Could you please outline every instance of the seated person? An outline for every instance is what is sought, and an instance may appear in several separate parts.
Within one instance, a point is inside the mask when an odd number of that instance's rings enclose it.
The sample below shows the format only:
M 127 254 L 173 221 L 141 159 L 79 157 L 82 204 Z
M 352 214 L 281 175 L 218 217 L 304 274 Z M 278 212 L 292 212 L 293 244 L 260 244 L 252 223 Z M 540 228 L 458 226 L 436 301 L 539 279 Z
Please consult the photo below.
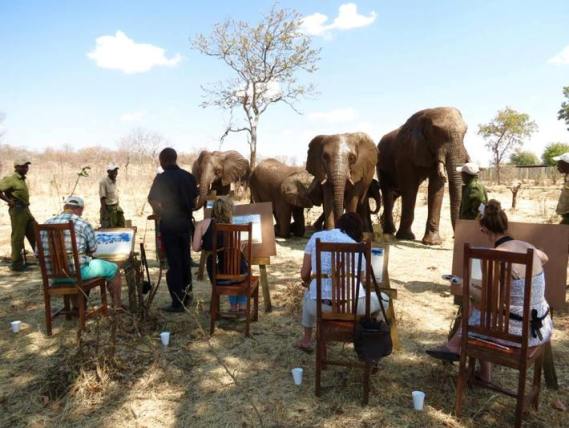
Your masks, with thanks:
M 198 223 L 195 229 L 192 244 L 193 251 L 198 252 L 202 250 L 212 251 L 214 242 L 213 225 L 223 223 L 228 224 L 232 222 L 233 206 L 233 201 L 228 197 L 224 197 L 216 200 L 213 205 L 211 212 L 211 218 L 205 219 Z M 247 296 L 242 295 L 240 296 L 229 296 L 230 308 L 230 312 L 242 312 L 246 310 Z M 213 254 L 209 254 L 206 264 L 209 278 L 212 282 L 213 270 Z M 240 273 L 245 274 L 249 271 L 248 264 L 243 254 L 241 260 Z M 224 257 L 222 251 L 217 254 L 217 266 L 218 270 L 222 270 L 224 266 Z M 218 235 L 217 248 L 223 247 L 223 235 Z M 235 283 L 227 281 L 222 282 L 218 281 L 219 285 L 229 285 Z
M 497 200 L 490 200 L 487 205 L 483 207 L 479 220 L 480 230 L 487 238 L 489 243 L 496 249 L 502 251 L 526 253 L 529 248 L 534 249 L 533 272 L 530 307 L 530 314 L 535 308 L 541 327 L 530 330 L 529 346 L 535 346 L 550 341 L 553 326 L 549 311 L 549 306 L 545 298 L 545 278 L 543 266 L 548 260 L 547 255 L 527 242 L 515 239 L 508 235 L 508 217 Z M 511 296 L 510 309 L 511 313 L 509 323 L 509 333 L 515 335 L 522 335 L 522 324 L 521 317 L 523 310 L 524 284 L 525 266 L 514 264 L 512 268 Z M 459 330 L 446 344 L 432 350 L 427 350 L 428 354 L 436 358 L 448 361 L 459 361 L 461 335 Z M 469 315 L 469 324 L 478 324 L 480 319 L 480 311 L 474 307 Z M 490 364 L 482 363 L 480 374 L 483 380 L 490 381 Z M 508 346 L 519 347 L 520 344 L 500 340 L 496 341 Z M 472 292 L 472 297 L 476 298 L 476 293 Z M 474 334 L 473 337 L 480 337 Z
M 82 198 L 78 196 L 68 196 L 64 202 L 64 209 L 62 213 L 47 220 L 45 224 L 59 224 L 73 222 L 76 238 L 77 249 L 79 254 L 80 272 L 82 280 L 88 280 L 100 277 L 104 278 L 107 282 L 107 287 L 111 297 L 113 307 L 117 308 L 121 308 L 121 280 L 118 265 L 105 260 L 92 258 L 91 256 L 96 250 L 97 246 L 96 239 L 93 227 L 85 220 L 81 218 L 84 208 L 84 202 Z M 42 242 L 43 248 L 47 248 L 48 242 Z M 67 282 L 59 279 L 56 283 L 62 284 Z M 48 237 L 42 236 L 42 241 Z M 65 245 L 71 246 L 70 242 Z M 77 306 L 74 300 L 74 306 Z
M 304 285 L 309 287 L 304 296 L 302 315 L 302 325 L 304 329 L 303 337 L 294 346 L 304 351 L 312 351 L 312 333 L 316 320 L 316 310 L 317 288 L 315 276 L 316 272 L 316 240 L 319 239 L 323 242 L 334 243 L 352 243 L 361 242 L 363 238 L 363 223 L 359 215 L 349 212 L 344 214 L 337 220 L 335 229 L 319 231 L 311 236 L 305 248 L 301 276 Z M 332 296 L 332 285 L 329 278 L 322 278 L 322 312 L 329 312 L 333 309 L 330 303 Z M 361 315 L 365 315 L 365 291 L 360 284 L 357 312 Z M 380 313 L 378 297 L 375 292 L 371 292 L 370 305 L 370 312 L 375 316 Z M 324 253 L 321 262 L 322 273 L 331 273 L 331 265 L 330 254 Z M 388 302 L 388 296 L 381 293 L 383 302 Z M 362 271 L 365 270 L 365 261 L 362 261 Z

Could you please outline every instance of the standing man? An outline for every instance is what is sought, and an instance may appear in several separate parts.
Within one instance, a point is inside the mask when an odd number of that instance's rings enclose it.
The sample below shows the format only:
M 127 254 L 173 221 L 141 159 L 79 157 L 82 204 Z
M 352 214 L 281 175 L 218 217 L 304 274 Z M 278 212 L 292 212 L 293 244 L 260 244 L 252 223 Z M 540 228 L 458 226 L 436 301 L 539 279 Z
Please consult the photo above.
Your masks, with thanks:
M 556 211 L 562 218 L 560 224 L 565 224 L 569 225 L 569 183 L 568 179 L 569 169 L 569 151 L 559 156 L 553 158 L 557 163 L 557 168 L 560 173 L 564 174 L 564 185 L 560 195 Z
M 31 246 L 35 251 L 35 234 L 34 230 L 35 220 L 29 209 L 29 190 L 25 181 L 26 173 L 27 175 L 31 163 L 27 157 L 23 157 L 15 160 L 14 165 L 15 173 L 5 177 L 0 180 L 0 199 L 4 200 L 8 204 L 11 223 L 11 271 L 23 271 L 28 268 L 24 263 L 22 255 L 24 248 L 24 238 L 27 238 Z
M 116 184 L 116 180 L 119 168 L 115 163 L 110 163 L 107 167 L 107 176 L 101 180 L 99 184 L 100 204 L 100 222 L 102 228 L 114 228 L 125 227 L 125 220 L 123 210 L 119 205 L 118 190 Z
M 177 165 L 177 152 L 171 148 L 166 148 L 159 153 L 160 164 L 164 171 L 156 176 L 149 192 L 148 200 L 154 211 L 159 217 L 159 226 L 168 264 L 168 271 L 166 275 L 167 283 L 172 300 L 172 304 L 162 309 L 168 312 L 184 312 L 184 306 L 191 302 L 192 282 L 190 264 L 190 252 L 191 222 L 195 199 L 198 195 L 197 183 L 194 176 Z
M 488 200 L 486 189 L 478 180 L 479 168 L 476 163 L 468 162 L 461 167 L 457 167 L 457 171 L 461 172 L 463 184 L 462 189 L 462 196 L 459 214 L 459 219 L 463 219 L 472 220 L 476 219 L 479 212 L 479 207 L 482 203 L 486 204 Z

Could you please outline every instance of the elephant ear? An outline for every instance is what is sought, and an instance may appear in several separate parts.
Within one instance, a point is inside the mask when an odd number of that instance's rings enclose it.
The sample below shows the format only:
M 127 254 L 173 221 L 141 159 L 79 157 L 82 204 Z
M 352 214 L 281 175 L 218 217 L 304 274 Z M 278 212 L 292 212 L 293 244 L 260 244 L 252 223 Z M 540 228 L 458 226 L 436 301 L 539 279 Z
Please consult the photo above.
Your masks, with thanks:
M 198 157 L 194 162 L 192 165 L 192 173 L 198 182 L 199 182 L 199 177 L 201 177 L 202 171 L 202 167 L 206 162 L 207 164 L 207 159 L 210 155 L 211 154 L 207 151 L 203 150 L 204 151 L 201 151 Z
M 223 162 L 222 184 L 226 185 L 243 179 L 247 180 L 250 173 L 249 161 L 236 151 L 228 151 L 224 153 Z
M 404 126 L 405 129 L 400 133 L 402 139 L 407 140 L 402 142 L 403 146 L 408 150 L 407 159 L 411 160 L 413 164 L 422 167 L 434 167 L 436 160 L 436 156 L 434 150 L 433 141 L 427 140 L 432 134 L 432 121 L 428 115 L 419 112 L 419 113 L 410 118 Z
M 322 157 L 323 146 L 326 140 L 327 136 L 325 135 L 318 135 L 310 141 L 307 155 L 306 170 L 315 177 L 318 182 L 322 182 L 326 178 L 326 174 L 325 170 L 323 166 Z
M 367 134 L 359 132 L 360 133 L 345 134 L 348 141 L 355 146 L 357 153 L 356 161 L 355 161 L 350 170 L 350 176 L 353 182 L 356 183 L 362 180 L 371 180 L 375 173 L 378 157 L 378 150 L 376 145 L 372 139 Z

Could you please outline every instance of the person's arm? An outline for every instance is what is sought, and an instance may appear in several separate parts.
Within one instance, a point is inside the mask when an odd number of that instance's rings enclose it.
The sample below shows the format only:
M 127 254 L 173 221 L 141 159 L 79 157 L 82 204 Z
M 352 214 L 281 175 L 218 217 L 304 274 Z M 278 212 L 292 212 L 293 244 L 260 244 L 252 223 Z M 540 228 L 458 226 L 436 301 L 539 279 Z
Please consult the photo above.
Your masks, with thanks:
M 192 241 L 192 249 L 194 252 L 198 252 L 202 250 L 203 242 L 203 237 L 209 226 L 211 219 L 204 219 L 203 221 L 199 222 L 195 229 Z
M 308 287 L 311 277 L 311 254 L 305 254 L 307 253 L 304 254 L 303 263 L 301 269 L 301 273 L 300 271 L 302 281 L 304 286 Z
M 542 265 L 546 264 L 547 263 L 549 259 L 546 253 L 543 251 L 537 248 L 535 250 L 536 254 L 540 261 Z
M 6 202 L 9 206 L 9 207 L 13 207 L 15 205 L 15 201 L 14 200 L 10 195 L 11 186 L 9 182 L 9 177 L 6 177 L 0 180 L 0 199 L 1 199 Z
M 89 255 L 93 254 L 96 250 L 97 249 L 97 245 L 95 233 L 93 228 L 91 225 L 87 223 L 84 231 L 85 235 L 86 243 L 86 253 Z
M 158 198 L 159 190 L 159 175 L 157 175 L 154 180 L 148 195 L 148 201 L 152 208 L 155 214 L 160 215 L 162 207 L 162 205 Z

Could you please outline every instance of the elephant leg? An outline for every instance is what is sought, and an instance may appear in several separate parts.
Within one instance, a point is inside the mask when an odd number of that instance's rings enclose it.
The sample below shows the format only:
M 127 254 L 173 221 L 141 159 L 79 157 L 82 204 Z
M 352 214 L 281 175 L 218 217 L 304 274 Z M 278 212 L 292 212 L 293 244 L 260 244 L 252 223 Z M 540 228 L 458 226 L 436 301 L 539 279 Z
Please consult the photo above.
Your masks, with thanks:
M 403 240 L 414 240 L 415 236 L 412 231 L 412 226 L 414 219 L 414 213 L 418 188 L 421 181 L 414 179 L 409 179 L 414 176 L 412 171 L 406 171 L 403 173 L 408 174 L 407 179 L 406 186 L 401 185 L 401 195 L 402 199 L 401 218 L 400 225 L 396 235 L 397 238 Z
M 395 193 L 392 188 L 386 185 L 385 185 L 382 180 L 381 185 L 382 199 L 384 208 L 383 212 L 382 221 L 382 229 L 384 234 L 389 234 L 393 235 L 396 231 L 393 219 L 393 208 L 395 200 Z
M 437 245 L 442 243 L 439 233 L 439 226 L 441 209 L 444 195 L 444 180 L 435 172 L 429 177 L 428 192 L 428 216 L 426 224 L 425 233 L 423 237 L 422 242 L 427 245 Z
M 275 203 L 275 208 L 277 219 L 278 229 L 276 233 L 278 237 L 288 238 L 290 233 L 291 208 L 289 204 L 281 200 L 277 200 Z
M 294 222 L 291 228 L 292 232 L 295 236 L 300 237 L 304 236 L 305 230 L 304 213 L 304 209 L 301 207 L 292 207 L 292 214 Z

